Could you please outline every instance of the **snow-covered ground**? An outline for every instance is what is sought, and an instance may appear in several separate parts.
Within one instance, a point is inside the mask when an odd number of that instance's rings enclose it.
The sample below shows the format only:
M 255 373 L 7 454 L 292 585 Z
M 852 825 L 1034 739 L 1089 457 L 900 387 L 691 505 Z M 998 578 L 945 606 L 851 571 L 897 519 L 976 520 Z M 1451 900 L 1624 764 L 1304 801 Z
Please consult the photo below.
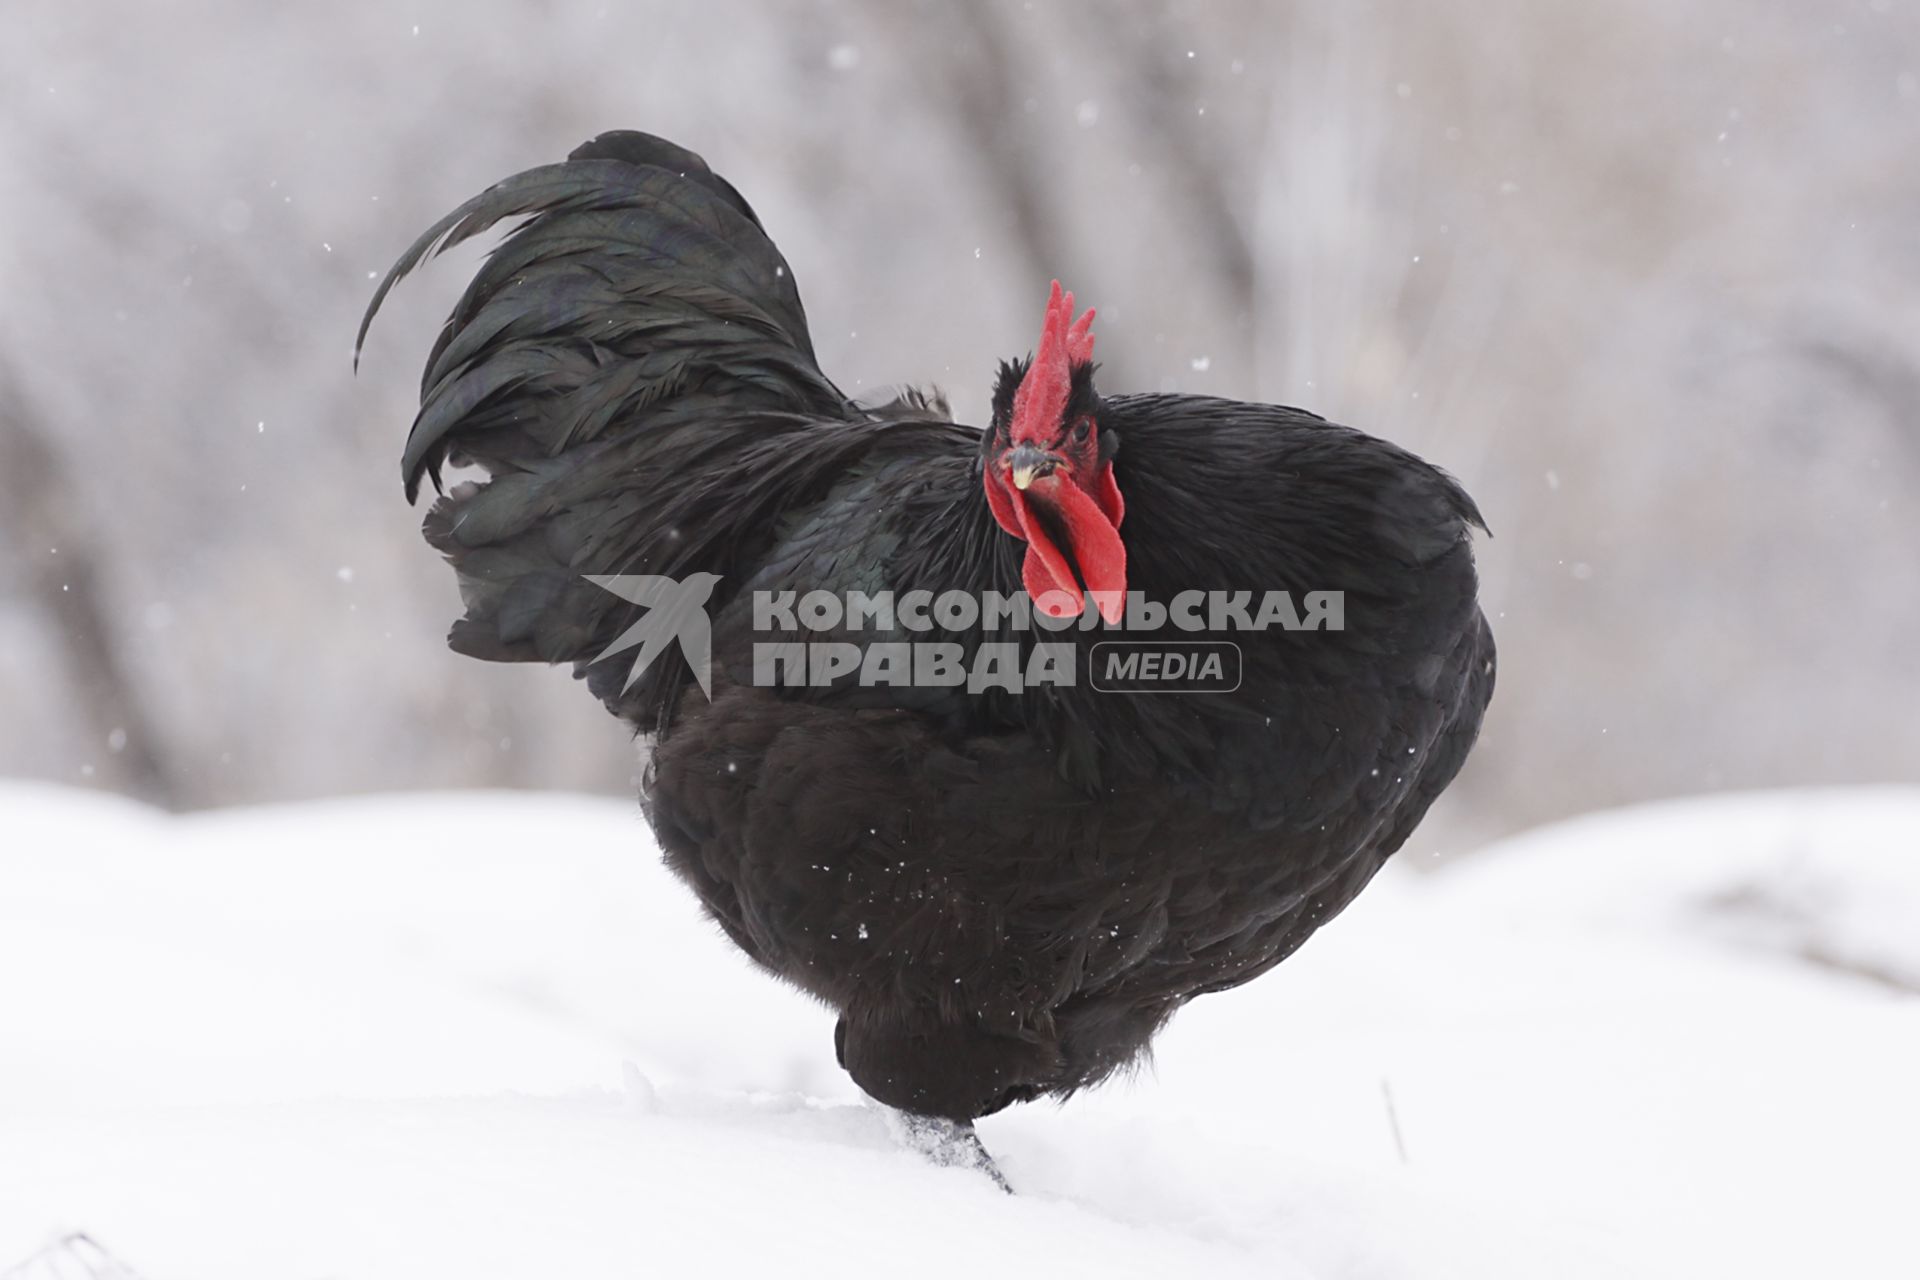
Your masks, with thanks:
M 0 784 L 0 1276 L 80 1275 L 91 1246 L 48 1247 L 80 1230 L 146 1280 L 873 1275 L 1425 1278 L 1920 1276 L 1920 789 L 1795 792 L 1707 799 L 1596 816 L 1525 836 L 1430 876 L 1396 868 L 1275 975 L 1182 1012 L 1146 1073 L 1067 1104 L 1026 1106 L 980 1126 L 1021 1196 L 903 1152 L 833 1064 L 829 1015 L 745 967 L 662 869 L 634 806 L 575 798 L 492 795 L 399 797 L 173 818 L 92 794 Z

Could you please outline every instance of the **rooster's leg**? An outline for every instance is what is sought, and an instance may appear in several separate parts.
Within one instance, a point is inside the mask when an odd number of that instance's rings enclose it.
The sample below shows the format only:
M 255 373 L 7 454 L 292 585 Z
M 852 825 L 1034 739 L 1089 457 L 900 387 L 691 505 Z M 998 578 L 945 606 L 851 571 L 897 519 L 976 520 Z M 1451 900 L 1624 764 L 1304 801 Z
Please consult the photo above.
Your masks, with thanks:
M 891 1125 L 902 1144 L 924 1156 L 935 1166 L 974 1169 L 986 1175 L 1002 1191 L 1012 1194 L 1011 1187 L 982 1143 L 972 1123 L 889 1109 Z

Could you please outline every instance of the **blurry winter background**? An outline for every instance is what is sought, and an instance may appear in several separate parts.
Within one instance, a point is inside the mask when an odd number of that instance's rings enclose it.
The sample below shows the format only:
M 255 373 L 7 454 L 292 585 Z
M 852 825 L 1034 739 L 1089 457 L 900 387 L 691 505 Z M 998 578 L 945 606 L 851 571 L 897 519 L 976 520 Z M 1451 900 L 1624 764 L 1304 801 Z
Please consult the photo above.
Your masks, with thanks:
M 1907 1275 L 1920 1030 L 1920 791 L 1784 789 L 1920 781 L 1920 11 L 1916 0 L 1037 3 L 171 0 L 8 0 L 0 25 L 0 1275 L 108 1274 L 90 1244 L 35 1248 L 64 1228 L 88 1231 L 161 1276 L 600 1274 L 712 1274 L 716 1242 L 755 1274 L 846 1274 L 842 1212 L 877 1205 L 895 1232 L 861 1240 L 939 1273 L 980 1274 L 977 1239 L 1061 1275 Z M 796 269 L 825 370 L 846 388 L 934 380 L 979 422 L 994 361 L 1031 345 L 1050 276 L 1100 308 L 1103 385 L 1290 401 L 1400 441 L 1461 476 L 1495 529 L 1479 552 L 1503 669 L 1480 749 L 1400 862 L 1409 867 L 1586 811 L 1703 792 L 1769 792 L 1581 820 L 1383 882 L 1280 975 L 1196 1005 L 1166 1035 L 1153 1081 L 986 1122 L 1020 1202 L 905 1162 L 832 1064 L 826 1016 L 733 959 L 655 862 L 632 799 L 639 762 L 623 731 L 563 672 L 485 666 L 444 649 L 457 594 L 401 497 L 398 461 L 426 348 L 475 261 L 458 252 L 392 298 L 353 377 L 349 345 L 375 279 L 422 228 L 483 186 L 616 126 L 650 129 L 695 148 L 745 192 Z M 174 818 L 78 787 L 182 812 L 422 788 L 578 790 L 610 798 L 391 797 Z
M 179 809 L 427 785 L 564 788 L 630 795 L 635 765 L 621 731 L 566 675 L 456 661 L 441 645 L 457 596 L 400 496 L 397 461 L 427 345 L 473 263 L 457 257 L 400 291 L 355 379 L 348 346 L 376 275 L 434 218 L 497 178 L 552 159 L 607 127 L 644 127 L 693 146 L 743 189 L 795 266 L 825 368 L 845 386 L 938 380 L 963 418 L 981 420 L 994 360 L 1028 349 L 1052 274 L 1100 307 L 1107 384 L 1291 401 L 1398 440 L 1461 475 L 1489 517 L 1484 593 L 1502 648 L 1501 690 L 1476 757 L 1416 846 L 1424 855 L 1594 807 L 1711 789 L 1920 778 L 1920 164 L 1920 8 L 1909 1 L 1383 3 L 952 4 L 468 3 L 277 5 L 201 0 L 155 5 L 13 0 L 0 47 L 0 539 L 0 773 L 124 791 Z

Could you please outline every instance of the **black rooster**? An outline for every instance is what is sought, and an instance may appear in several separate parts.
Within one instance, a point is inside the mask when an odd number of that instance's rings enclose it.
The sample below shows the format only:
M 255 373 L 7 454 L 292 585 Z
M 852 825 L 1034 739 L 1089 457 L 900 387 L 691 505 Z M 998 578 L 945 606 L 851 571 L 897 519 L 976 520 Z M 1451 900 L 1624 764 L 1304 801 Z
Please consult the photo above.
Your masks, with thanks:
M 978 1150 L 969 1122 L 1015 1101 L 1072 1093 L 1134 1061 L 1183 1002 L 1246 982 L 1282 961 L 1361 890 L 1462 767 L 1494 687 L 1494 644 L 1478 606 L 1469 532 L 1479 512 L 1452 478 L 1402 449 L 1296 409 L 1176 395 L 1102 396 L 1094 389 L 1090 324 L 1055 287 L 1035 356 L 1001 366 L 989 430 L 954 425 L 919 393 L 875 409 L 854 405 L 818 369 L 793 275 L 742 197 L 693 153 L 648 134 L 618 131 L 490 188 L 425 233 L 379 286 L 360 336 L 392 284 L 433 253 L 512 217 L 528 217 L 479 272 L 438 336 L 402 468 L 408 497 L 446 461 L 485 469 L 433 505 L 424 533 L 456 568 L 467 610 L 449 637 L 456 651 L 488 660 L 573 663 L 608 707 L 654 739 L 644 803 L 668 860 L 735 943 L 766 969 L 834 1007 L 839 1060 L 865 1092 Z M 1191 591 L 1227 601 L 1341 592 L 1343 628 L 1249 630 L 1242 618 L 1187 611 L 1200 628 L 1159 639 L 1237 643 L 1239 671 L 1194 692 L 1115 692 L 1093 687 L 1122 627 Z M 883 682 L 834 668 L 791 684 L 806 659 L 768 661 L 768 640 L 849 643 L 863 658 L 884 642 L 944 643 L 969 672 L 988 654 L 1064 646 L 1074 682 Z M 779 635 L 794 592 L 1017 594 L 1024 587 L 1048 619 L 939 613 L 931 627 L 818 613 Z M 633 644 L 648 617 L 622 582 L 687 584 L 711 620 L 712 668 L 678 652 L 644 663 L 596 659 Z

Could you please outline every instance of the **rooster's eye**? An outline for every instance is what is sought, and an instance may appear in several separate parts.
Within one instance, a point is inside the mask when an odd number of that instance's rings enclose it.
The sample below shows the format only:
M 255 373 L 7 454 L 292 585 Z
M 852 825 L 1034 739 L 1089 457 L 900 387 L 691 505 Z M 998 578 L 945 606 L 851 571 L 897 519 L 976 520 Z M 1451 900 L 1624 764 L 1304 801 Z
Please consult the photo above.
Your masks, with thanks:
M 1072 437 L 1075 442 L 1082 442 L 1086 440 L 1092 428 L 1092 419 L 1088 416 L 1082 416 L 1074 422 L 1072 429 Z

